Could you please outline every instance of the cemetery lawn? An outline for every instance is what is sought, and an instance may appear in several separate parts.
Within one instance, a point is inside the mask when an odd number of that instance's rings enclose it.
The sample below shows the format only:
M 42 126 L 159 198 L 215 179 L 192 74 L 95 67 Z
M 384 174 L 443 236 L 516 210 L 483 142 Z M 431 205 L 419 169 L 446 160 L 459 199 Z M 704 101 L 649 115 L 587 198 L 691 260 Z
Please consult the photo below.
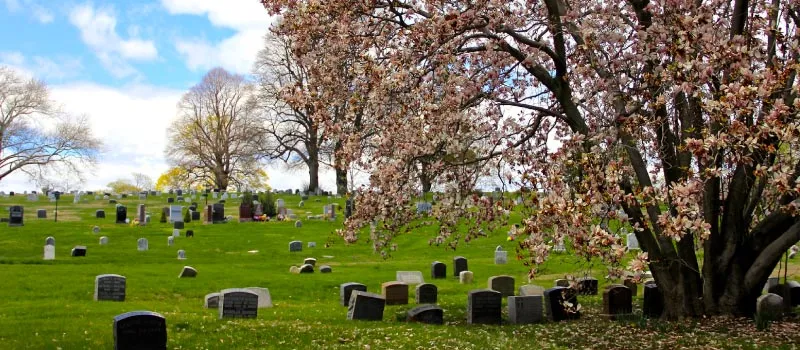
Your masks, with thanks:
M 145 203 L 153 221 L 145 227 L 114 223 L 114 205 L 87 195 L 81 203 L 73 204 L 69 194 L 59 201 L 59 223 L 53 222 L 54 204 L 44 199 L 32 203 L 21 195 L 0 199 L 0 216 L 8 218 L 8 205 L 25 205 L 25 227 L 0 227 L 0 349 L 113 349 L 112 320 L 115 315 L 138 310 L 156 311 L 166 317 L 169 349 L 429 349 L 706 348 L 793 348 L 800 344 L 800 322 L 796 316 L 761 332 L 750 319 L 713 318 L 670 323 L 633 317 L 625 321 L 608 321 L 600 316 L 602 296 L 578 296 L 583 308 L 581 320 L 556 323 L 489 326 L 467 324 L 465 320 L 467 292 L 486 287 L 490 275 L 509 275 L 516 279 L 516 288 L 527 282 L 527 268 L 513 258 L 516 242 L 507 242 L 505 232 L 492 233 L 489 237 L 460 244 L 457 251 L 428 245 L 434 229 L 430 226 L 397 238 L 397 249 L 387 261 L 379 257 L 365 240 L 348 246 L 331 232 L 341 225 L 343 213 L 339 210 L 336 223 L 306 219 L 306 212 L 319 215 L 328 197 L 312 197 L 299 209 L 300 196 L 278 195 L 303 220 L 302 228 L 295 228 L 293 222 L 205 224 L 195 221 L 186 224 L 186 229 L 194 230 L 195 238 L 178 237 L 170 248 L 166 239 L 172 232 L 171 225 L 157 222 L 168 195 L 148 199 Z M 380 283 L 395 280 L 395 271 L 421 271 L 427 282 L 437 284 L 439 305 L 444 308 L 445 326 L 405 323 L 405 312 L 414 307 L 414 290 L 411 286 L 409 305 L 386 306 L 383 321 L 346 321 L 347 309 L 339 304 L 339 284 L 347 282 L 364 283 L 370 292 L 380 293 Z M 260 309 L 257 319 L 220 320 L 216 309 L 203 309 L 203 296 L 224 288 L 262 287 L 269 288 L 274 308 Z M 555 280 L 570 272 L 580 276 L 589 271 L 600 280 L 600 291 L 607 283 L 603 266 L 579 261 L 567 252 L 553 257 L 533 283 L 549 288 Z M 119 274 L 128 278 L 125 302 L 93 301 L 94 278 L 100 274 Z M 317 265 L 331 265 L 333 273 L 291 274 L 288 269 L 309 257 L 317 258 Z M 462 286 L 453 275 L 453 256 L 465 256 L 476 282 Z M 433 280 L 430 275 L 431 261 L 446 262 L 448 278 Z M 45 237 L 55 236 L 56 260 L 42 260 Z M 509 250 L 509 265 L 495 265 L 492 253 L 498 244 Z M 130 198 L 118 200 L 128 207 L 128 217 L 134 219 L 139 199 Z M 198 269 L 198 277 L 178 279 L 178 275 L 184 265 Z M 70 249 L 77 245 L 87 246 L 87 257 L 70 257 Z M 239 200 L 229 200 L 225 212 L 236 220 Z M 800 265 L 791 261 L 788 278 L 800 279 Z M 294 240 L 303 241 L 303 251 L 290 253 L 287 245 Z M 149 251 L 136 251 L 138 238 L 149 239 Z M 48 209 L 48 219 L 36 219 L 36 209 Z M 640 311 L 642 290 L 641 285 L 633 307 Z M 106 219 L 94 219 L 96 209 L 106 210 Z M 186 260 L 176 259 L 178 249 L 186 250 Z M 108 236 L 108 245 L 98 245 L 100 236 Z M 101 227 L 98 235 L 91 232 L 94 225 Z M 315 249 L 307 247 L 309 241 L 318 243 Z M 341 207 L 345 199 L 334 199 Z

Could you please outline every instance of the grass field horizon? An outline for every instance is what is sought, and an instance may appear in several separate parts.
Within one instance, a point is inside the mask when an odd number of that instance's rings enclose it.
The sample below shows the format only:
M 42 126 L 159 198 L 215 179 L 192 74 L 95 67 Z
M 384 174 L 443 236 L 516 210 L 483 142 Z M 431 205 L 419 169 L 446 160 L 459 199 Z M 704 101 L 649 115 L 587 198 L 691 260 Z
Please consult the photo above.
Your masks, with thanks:
M 435 236 L 434 227 L 424 227 L 396 237 L 397 249 L 388 260 L 381 258 L 364 238 L 354 244 L 347 244 L 331 233 L 342 224 L 343 211 L 337 211 L 337 221 L 307 220 L 306 215 L 321 214 L 328 197 L 312 197 L 299 207 L 300 196 L 279 194 L 303 223 L 301 228 L 294 227 L 294 221 L 237 223 L 239 199 L 227 200 L 225 213 L 234 217 L 231 223 L 210 225 L 199 221 L 188 222 L 173 246 L 166 244 L 173 225 L 158 223 L 162 207 L 168 206 L 166 194 L 143 201 L 136 198 L 117 199 L 128 208 L 128 218 L 134 219 L 138 203 L 144 203 L 153 220 L 146 226 L 115 224 L 114 204 L 85 195 L 81 203 L 73 204 L 71 194 L 60 198 L 58 222 L 53 222 L 55 205 L 43 197 L 31 203 L 22 195 L 0 199 L 0 216 L 8 218 L 8 205 L 22 205 L 25 209 L 24 227 L 12 227 L 0 223 L 0 299 L 0 349 L 104 349 L 113 347 L 112 318 L 122 313 L 141 310 L 154 311 L 166 316 L 169 349 L 292 349 L 296 348 L 455 349 L 682 347 L 700 347 L 717 342 L 717 347 L 791 347 L 799 338 L 796 318 L 774 327 L 791 327 L 777 336 L 755 330 L 752 320 L 731 319 L 708 324 L 701 321 L 667 323 L 654 320 L 607 321 L 600 316 L 601 295 L 578 297 L 584 309 L 580 321 L 526 325 L 479 326 L 465 323 L 467 292 L 486 287 L 489 276 L 510 275 L 516 279 L 516 288 L 527 283 L 527 268 L 513 258 L 517 242 L 507 241 L 505 232 L 491 232 L 487 237 L 460 243 L 456 251 L 427 243 Z M 339 304 L 339 285 L 348 281 L 366 284 L 370 292 L 380 293 L 380 283 L 395 280 L 395 271 L 421 271 L 426 282 L 438 285 L 440 306 L 445 309 L 445 326 L 405 323 L 405 311 L 415 307 L 411 285 L 409 305 L 387 306 L 382 322 L 346 321 L 347 309 Z M 258 319 L 219 320 L 217 310 L 203 308 L 203 296 L 225 288 L 268 287 L 275 307 L 259 310 Z M 542 268 L 541 275 L 531 283 L 549 288 L 557 277 L 589 273 L 600 281 L 600 288 L 607 284 L 603 265 L 582 263 L 569 253 L 554 255 Z M 127 277 L 125 302 L 93 301 L 95 275 L 118 274 Z M 291 274 L 288 268 L 300 265 L 306 257 L 316 257 L 318 265 L 331 265 L 333 273 Z M 453 275 L 454 256 L 465 256 L 476 282 L 462 286 Z M 430 263 L 438 260 L 447 264 L 448 279 L 431 279 Z M 47 236 L 55 237 L 56 260 L 46 261 L 41 258 Z M 499 244 L 509 251 L 509 264 L 495 266 L 492 253 Z M 198 270 L 197 278 L 177 278 L 185 264 Z M 77 245 L 87 246 L 87 257 L 70 257 L 70 250 Z M 303 252 L 289 252 L 288 244 L 295 239 L 303 242 Z M 149 251 L 137 251 L 137 239 L 148 238 Z M 48 219 L 36 219 L 36 209 L 47 209 Z M 793 261 L 788 274 L 790 279 L 800 276 Z M 105 209 L 106 219 L 95 219 L 96 209 Z M 641 309 L 641 286 L 633 308 Z M 187 260 L 176 259 L 179 249 L 185 249 Z M 99 245 L 101 235 L 109 237 L 108 245 Z M 189 228 L 195 232 L 195 238 L 184 237 Z M 333 199 L 343 209 L 344 199 Z M 97 235 L 91 231 L 95 225 L 101 228 Z M 316 249 L 306 247 L 312 241 L 317 243 Z M 195 199 L 203 208 L 204 199 Z

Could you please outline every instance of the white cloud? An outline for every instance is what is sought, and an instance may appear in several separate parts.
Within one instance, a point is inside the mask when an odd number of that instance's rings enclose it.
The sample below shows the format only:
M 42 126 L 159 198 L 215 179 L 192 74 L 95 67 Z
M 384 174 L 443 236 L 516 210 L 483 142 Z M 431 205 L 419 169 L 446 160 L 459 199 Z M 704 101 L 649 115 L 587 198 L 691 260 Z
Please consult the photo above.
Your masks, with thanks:
M 58 81 L 75 77 L 82 71 L 82 66 L 81 61 L 77 58 L 66 56 L 60 56 L 55 59 L 39 56 L 34 56 L 29 59 L 19 52 L 0 52 L 0 65 L 5 65 L 13 68 L 27 76 L 48 81 Z
M 153 41 L 149 40 L 144 40 L 134 37 L 127 39 L 120 37 L 116 30 L 117 18 L 110 9 L 95 9 L 89 3 L 73 7 L 69 14 L 70 22 L 80 30 L 82 39 L 94 52 L 106 69 L 118 78 L 126 77 L 137 73 L 127 60 L 142 61 L 151 61 L 158 58 L 158 52 Z
M 53 12 L 33 0 L 3 0 L 8 11 L 12 13 L 22 12 L 26 8 L 30 8 L 30 15 L 39 22 L 43 24 L 51 23 L 54 19 Z
M 205 0 L 161 0 L 162 4 L 171 15 L 184 14 L 206 16 L 213 26 L 233 29 L 237 32 L 230 37 L 215 43 L 210 42 L 201 37 L 185 38 L 180 38 L 175 41 L 175 46 L 178 52 L 182 55 L 187 66 L 192 70 L 205 70 L 218 66 L 222 67 L 237 73 L 247 74 L 251 71 L 257 52 L 263 45 L 263 37 L 273 20 L 258 1 L 244 0 L 227 1 Z

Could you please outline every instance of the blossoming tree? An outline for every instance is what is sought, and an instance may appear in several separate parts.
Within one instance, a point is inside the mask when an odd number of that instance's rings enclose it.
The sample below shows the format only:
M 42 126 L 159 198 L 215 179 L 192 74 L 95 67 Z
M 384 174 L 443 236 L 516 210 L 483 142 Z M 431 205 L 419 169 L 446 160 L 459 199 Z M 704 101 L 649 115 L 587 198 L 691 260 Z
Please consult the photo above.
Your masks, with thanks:
M 414 192 L 414 160 L 431 159 L 428 171 L 435 173 L 446 189 L 434 213 L 440 231 L 437 243 L 470 239 L 501 223 L 512 202 L 473 195 L 458 183 L 469 183 L 460 170 L 469 165 L 490 160 L 508 181 L 525 190 L 526 217 L 519 231 L 521 245 L 533 275 L 557 242 L 564 242 L 577 256 L 605 261 L 612 274 L 619 274 L 626 251 L 623 239 L 600 222 L 617 221 L 633 230 L 644 252 L 627 266 L 635 270 L 650 269 L 665 298 L 664 319 L 714 314 L 752 315 L 764 283 L 788 247 L 800 240 L 798 209 L 800 157 L 797 85 L 800 3 L 796 0 L 717 0 L 613 1 L 579 0 L 511 1 L 489 0 L 377 0 L 358 2 L 334 0 L 261 0 L 269 12 L 284 16 L 276 30 L 293 37 L 297 54 L 323 63 L 309 79 L 319 93 L 314 96 L 294 96 L 297 103 L 324 103 L 325 99 L 347 99 L 372 111 L 368 128 L 375 143 L 367 159 L 357 146 L 358 130 L 333 134 L 345 143 L 343 154 L 371 171 L 370 185 L 360 192 L 358 209 L 341 233 L 346 240 L 357 240 L 360 227 L 376 221 L 371 237 L 384 245 L 417 217 L 408 204 Z M 342 89 L 335 70 L 337 52 L 355 48 L 361 53 L 357 73 L 370 90 L 363 94 L 358 87 Z M 455 226 L 468 222 L 471 232 L 462 238 Z M 484 147 L 472 148 L 465 145 L 479 134 Z M 331 118 L 322 113 L 314 117 L 325 123 Z

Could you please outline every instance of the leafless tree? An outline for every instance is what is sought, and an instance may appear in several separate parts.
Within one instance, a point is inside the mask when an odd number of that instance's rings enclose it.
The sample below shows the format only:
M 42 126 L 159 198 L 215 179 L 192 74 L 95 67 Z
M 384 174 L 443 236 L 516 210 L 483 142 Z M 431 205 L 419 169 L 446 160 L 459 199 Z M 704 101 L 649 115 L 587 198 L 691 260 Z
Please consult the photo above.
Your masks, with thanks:
M 141 191 L 148 191 L 153 189 L 154 185 L 152 178 L 145 174 L 141 173 L 132 173 L 133 182 L 134 186 L 136 187 Z
M 72 116 L 60 110 L 50 98 L 48 88 L 44 82 L 36 79 L 25 79 L 18 73 L 7 67 L 0 66 L 0 181 L 7 176 L 18 171 L 26 173 L 33 179 L 38 178 L 50 168 L 59 167 L 60 171 L 66 171 L 79 175 L 88 167 L 95 164 L 102 143 L 93 136 L 88 122 L 85 118 Z
M 248 101 L 254 90 L 252 85 L 243 76 L 230 73 L 221 68 L 214 68 L 205 75 L 200 83 L 191 88 L 183 97 L 179 104 L 179 115 L 168 131 L 169 142 L 165 152 L 170 165 L 180 167 L 187 171 L 195 181 L 213 183 L 216 188 L 225 189 L 233 183 L 232 177 L 245 177 L 252 174 L 247 173 L 261 168 L 255 164 L 259 161 L 258 147 L 262 141 L 262 128 L 263 122 Z

